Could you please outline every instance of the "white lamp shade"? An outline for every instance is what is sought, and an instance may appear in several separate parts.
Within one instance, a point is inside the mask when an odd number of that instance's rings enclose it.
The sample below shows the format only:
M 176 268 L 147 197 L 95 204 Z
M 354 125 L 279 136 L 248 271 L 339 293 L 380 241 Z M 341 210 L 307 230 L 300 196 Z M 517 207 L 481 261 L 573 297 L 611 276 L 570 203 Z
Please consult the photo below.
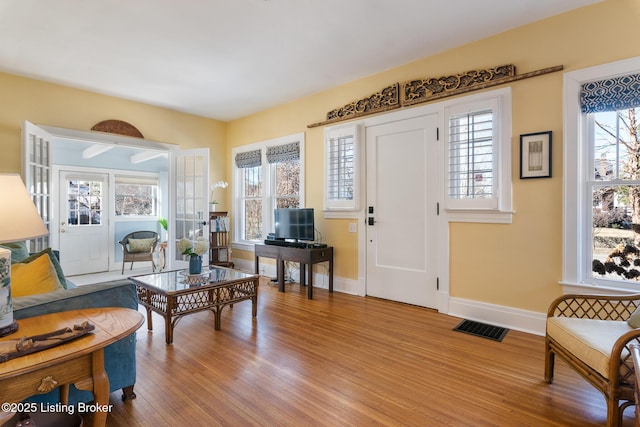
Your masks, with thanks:
M 0 243 L 27 240 L 44 236 L 49 233 L 33 202 L 32 201 L 22 180 L 18 174 L 0 174 Z

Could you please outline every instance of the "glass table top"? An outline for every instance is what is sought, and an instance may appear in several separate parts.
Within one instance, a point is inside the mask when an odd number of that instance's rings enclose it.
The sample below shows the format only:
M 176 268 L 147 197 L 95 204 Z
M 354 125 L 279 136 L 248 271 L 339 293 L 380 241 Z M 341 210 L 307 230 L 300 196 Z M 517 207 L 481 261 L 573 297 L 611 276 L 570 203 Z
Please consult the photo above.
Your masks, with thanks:
M 221 267 L 210 266 L 202 269 L 202 274 L 194 275 L 190 275 L 186 269 L 180 270 L 175 270 L 130 277 L 129 278 L 142 285 L 154 287 L 166 292 L 173 292 L 207 286 L 213 286 L 217 284 L 224 284 L 231 281 L 239 281 L 250 278 L 256 277 L 256 275 L 244 273 L 240 271 Z

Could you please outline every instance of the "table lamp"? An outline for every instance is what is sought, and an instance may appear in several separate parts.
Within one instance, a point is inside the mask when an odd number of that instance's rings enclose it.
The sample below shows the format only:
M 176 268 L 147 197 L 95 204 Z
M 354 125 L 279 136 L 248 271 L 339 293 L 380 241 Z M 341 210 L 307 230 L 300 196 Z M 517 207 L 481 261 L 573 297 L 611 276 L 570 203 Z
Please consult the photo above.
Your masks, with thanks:
M 5 174 L 0 174 L 0 243 L 28 240 L 44 236 L 49 233 L 28 193 L 22 180 L 18 174 Z M 0 247 L 0 337 L 11 334 L 17 330 L 18 326 L 13 317 L 13 310 L 10 285 L 11 261 L 11 251 L 5 248 Z

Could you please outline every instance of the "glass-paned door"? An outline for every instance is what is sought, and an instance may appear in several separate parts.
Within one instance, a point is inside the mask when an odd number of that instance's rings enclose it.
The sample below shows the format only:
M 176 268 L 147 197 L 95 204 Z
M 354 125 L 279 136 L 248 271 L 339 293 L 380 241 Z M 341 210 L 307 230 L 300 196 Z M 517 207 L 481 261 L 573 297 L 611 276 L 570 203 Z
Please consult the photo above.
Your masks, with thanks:
M 169 237 L 168 258 L 172 262 L 169 268 L 187 268 L 189 259 L 177 249 L 177 242 L 184 238 L 190 240 L 194 246 L 198 238 L 209 239 L 208 232 L 208 201 L 209 172 L 208 167 L 209 149 L 195 149 L 171 152 L 171 180 L 174 190 L 170 196 L 170 227 L 168 231 Z M 203 256 L 203 264 L 208 266 L 208 251 Z
M 51 230 L 51 226 L 50 222 L 52 217 L 51 188 L 51 136 L 47 132 L 27 121 L 23 123 L 23 179 L 27 188 L 38 211 L 48 229 Z M 29 241 L 29 250 L 32 252 L 38 252 L 50 246 L 50 240 L 49 235 Z

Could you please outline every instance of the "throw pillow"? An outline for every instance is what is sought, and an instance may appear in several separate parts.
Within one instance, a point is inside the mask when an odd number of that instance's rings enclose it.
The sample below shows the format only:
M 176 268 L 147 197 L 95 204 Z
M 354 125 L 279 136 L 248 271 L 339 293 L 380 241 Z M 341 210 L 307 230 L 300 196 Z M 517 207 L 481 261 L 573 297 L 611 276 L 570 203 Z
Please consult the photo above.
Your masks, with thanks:
M 19 297 L 49 292 L 64 289 L 59 280 L 54 267 L 50 259 L 49 254 L 44 254 L 27 263 L 18 263 L 11 266 L 11 292 L 13 297 Z
M 635 329 L 636 328 L 640 328 L 640 305 L 631 315 L 627 321 L 628 325 Z
M 64 288 L 67 288 L 66 280 L 62 269 L 57 256 L 52 252 L 51 248 L 47 248 L 39 252 L 34 254 L 19 262 L 22 263 L 28 263 L 46 254 L 49 257 L 50 261 L 54 268 L 59 281 Z
M 22 241 L 20 242 L 9 242 L 1 244 L 0 246 L 5 248 L 11 250 L 11 262 L 12 264 L 20 262 L 29 257 L 29 251 L 27 247 L 26 241 Z
M 153 245 L 157 238 L 153 238 L 135 239 L 129 238 L 128 240 L 129 248 L 129 252 L 134 253 L 147 253 L 151 252 Z

